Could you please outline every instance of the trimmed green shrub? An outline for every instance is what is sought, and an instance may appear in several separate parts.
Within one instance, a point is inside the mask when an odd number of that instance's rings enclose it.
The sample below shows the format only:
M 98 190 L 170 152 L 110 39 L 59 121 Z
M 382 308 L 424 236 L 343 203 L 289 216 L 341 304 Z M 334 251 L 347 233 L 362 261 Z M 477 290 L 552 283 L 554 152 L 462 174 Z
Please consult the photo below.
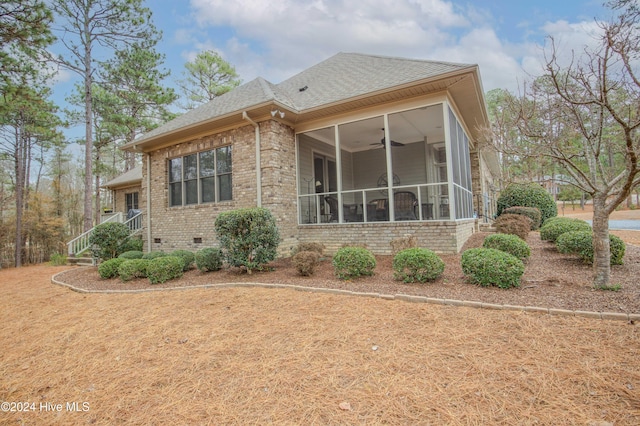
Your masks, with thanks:
M 148 264 L 151 261 L 144 259 L 139 258 L 137 259 L 127 259 L 119 265 L 118 270 L 118 274 L 121 280 L 125 282 L 135 278 L 145 278 Z
M 222 251 L 218 248 L 205 248 L 200 250 L 195 253 L 195 262 L 198 269 L 202 272 L 216 271 L 221 269 L 223 265 L 223 256 Z
M 400 251 L 394 256 L 393 261 L 394 279 L 401 280 L 406 283 L 420 282 L 422 283 L 434 280 L 441 276 L 444 271 L 445 265 L 438 255 L 429 249 L 421 248 L 409 248 Z
M 300 251 L 295 254 L 292 258 L 292 262 L 296 268 L 299 274 L 303 276 L 308 276 L 313 275 L 318 264 L 321 255 L 316 251 L 306 250 L 308 251 Z
M 543 225 L 540 230 L 540 236 L 542 240 L 555 242 L 559 236 L 567 232 L 576 231 L 591 231 L 591 226 L 585 221 L 575 218 L 558 217 Z
M 152 251 L 154 252 L 149 252 L 144 254 L 142 257 L 142 259 L 151 260 L 161 257 L 165 257 L 169 255 L 168 254 L 164 252 L 158 251 Z
M 304 242 L 299 244 L 292 250 L 292 254 L 294 255 L 300 252 L 306 251 L 317 252 L 321 257 L 324 253 L 325 245 L 321 243 L 315 242 Z
M 592 231 L 572 231 L 561 234 L 555 242 L 559 252 L 567 254 L 578 254 L 586 263 L 593 264 L 594 257 L 593 242 L 593 236 Z M 609 234 L 610 246 L 610 265 L 622 265 L 626 249 L 625 243 L 617 236 Z
M 105 279 L 109 279 L 118 276 L 118 269 L 121 264 L 126 261 L 126 259 L 118 258 L 112 258 L 101 263 L 98 267 L 98 273 L 101 278 Z
M 93 255 L 98 258 L 104 260 L 115 258 L 122 250 L 129 239 L 130 232 L 128 226 L 122 223 L 109 222 L 97 225 L 89 237 L 89 244 L 94 247 L 93 251 Z
M 181 277 L 183 274 L 183 270 L 184 262 L 182 258 L 171 256 L 164 256 L 150 260 L 147 265 L 147 276 L 151 284 L 163 283 L 169 280 Z
M 499 233 L 515 235 L 525 241 L 531 229 L 531 220 L 525 216 L 517 214 L 503 214 L 497 218 L 494 224 Z
M 50 257 L 50 264 L 53 266 L 59 266 L 66 265 L 67 261 L 67 256 L 63 254 L 57 253 L 53 253 Z
M 517 214 L 522 215 L 528 217 L 531 221 L 531 226 L 530 230 L 536 230 L 540 228 L 541 222 L 541 213 L 539 209 L 535 207 L 513 206 L 515 207 L 510 207 L 503 210 L 501 214 Z
M 461 262 L 463 273 L 472 279 L 472 281 L 483 286 L 496 286 L 502 288 L 518 287 L 525 268 L 523 262 L 516 257 L 505 252 L 499 250 L 488 248 L 475 248 L 464 251 L 462 255 Z
M 527 259 L 530 255 L 530 248 L 528 244 L 516 235 L 498 233 L 489 235 L 484 239 L 483 246 L 485 248 L 497 249 L 510 254 L 522 260 Z
M 132 250 L 131 251 L 127 251 L 122 253 L 118 256 L 119 258 L 128 259 L 142 259 L 144 254 L 142 251 L 138 251 Z
M 336 276 L 341 279 L 349 279 L 362 276 L 368 276 L 373 275 L 374 268 L 376 267 L 376 260 L 373 254 L 368 249 L 361 247 L 342 247 L 335 254 L 332 262 Z
M 264 208 L 245 208 L 222 213 L 216 218 L 215 228 L 228 264 L 234 267 L 244 267 L 250 274 L 254 269 L 258 269 L 277 258 L 277 250 L 280 240 L 279 232 L 274 218 L 270 211 Z
M 193 252 L 186 250 L 175 250 L 169 255 L 171 256 L 180 257 L 183 261 L 183 271 L 187 271 L 191 269 L 193 265 L 195 260 L 195 256 Z
M 505 209 L 516 206 L 529 207 L 534 207 L 539 209 L 541 214 L 541 223 L 544 224 L 548 218 L 557 216 L 557 206 L 553 198 L 541 185 L 535 183 L 517 184 L 515 183 L 510 185 L 500 193 L 497 203 L 497 213 L 499 217 Z
M 120 249 L 120 252 L 133 251 L 138 251 L 142 252 L 143 250 L 143 241 L 141 237 L 137 236 L 129 238 L 125 243 L 124 243 Z

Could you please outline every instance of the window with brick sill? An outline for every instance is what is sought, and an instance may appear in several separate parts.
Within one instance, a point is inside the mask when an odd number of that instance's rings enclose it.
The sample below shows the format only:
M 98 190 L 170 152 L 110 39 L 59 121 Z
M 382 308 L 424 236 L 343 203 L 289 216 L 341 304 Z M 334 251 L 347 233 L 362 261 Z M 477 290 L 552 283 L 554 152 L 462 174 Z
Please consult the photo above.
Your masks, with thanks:
M 179 206 L 210 203 L 232 200 L 232 146 L 226 146 L 218 148 L 168 160 L 169 188 L 169 206 Z

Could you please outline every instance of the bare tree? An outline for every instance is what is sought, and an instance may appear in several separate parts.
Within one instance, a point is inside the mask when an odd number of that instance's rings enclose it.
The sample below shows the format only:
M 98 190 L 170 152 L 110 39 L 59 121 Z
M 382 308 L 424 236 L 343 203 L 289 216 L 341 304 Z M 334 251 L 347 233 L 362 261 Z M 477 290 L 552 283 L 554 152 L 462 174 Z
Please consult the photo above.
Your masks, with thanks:
M 519 114 L 518 126 L 521 133 L 535 143 L 529 145 L 532 149 L 528 155 L 540 158 L 550 158 L 557 162 L 570 177 L 571 183 L 592 197 L 594 210 L 593 218 L 594 286 L 599 287 L 610 285 L 610 247 L 608 222 L 610 214 L 622 203 L 640 183 L 640 166 L 637 161 L 640 154 L 640 141 L 638 130 L 640 123 L 640 78 L 635 64 L 640 54 L 638 25 L 639 17 L 635 7 L 636 2 L 619 1 L 609 5 L 622 11 L 612 22 L 601 23 L 602 32 L 597 48 L 587 48 L 567 66 L 560 65 L 558 48 L 552 38 L 546 54 L 545 75 L 526 88 L 517 105 Z
M 93 142 L 93 92 L 94 74 L 99 64 L 95 50 L 102 53 L 108 53 L 116 51 L 137 40 L 155 37 L 156 31 L 151 22 L 151 10 L 142 6 L 142 0 L 52 0 L 52 7 L 62 23 L 60 28 L 55 29 L 60 41 L 65 47 L 69 54 L 57 58 L 57 62 L 62 66 L 78 74 L 83 80 L 84 96 L 85 152 L 84 203 L 84 230 L 92 228 L 92 193 L 93 164 L 92 160 Z

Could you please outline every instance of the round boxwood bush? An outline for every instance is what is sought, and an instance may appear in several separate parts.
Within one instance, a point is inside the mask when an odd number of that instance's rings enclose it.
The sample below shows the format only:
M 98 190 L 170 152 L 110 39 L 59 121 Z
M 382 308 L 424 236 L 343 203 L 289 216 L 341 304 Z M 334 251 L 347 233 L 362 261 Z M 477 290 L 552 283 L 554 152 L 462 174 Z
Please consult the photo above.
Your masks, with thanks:
M 516 206 L 527 207 L 534 207 L 539 209 L 541 214 L 541 223 L 544 224 L 548 218 L 557 216 L 557 206 L 553 198 L 541 185 L 534 183 L 529 183 L 523 184 L 515 183 L 510 185 L 500 193 L 497 203 L 497 212 L 498 216 L 502 214 L 505 209 Z
M 373 254 L 368 249 L 361 247 L 342 247 L 335 254 L 332 262 L 336 276 L 341 279 L 349 279 L 362 276 L 368 276 L 373 275 L 374 268 L 376 267 L 376 260 Z
M 223 265 L 223 256 L 222 251 L 218 248 L 205 248 L 200 250 L 195 253 L 195 259 L 196 267 L 202 272 L 216 271 L 221 269 Z
M 169 255 L 171 256 L 180 257 L 183 261 L 183 271 L 187 271 L 192 268 L 192 266 L 195 260 L 195 256 L 193 252 L 186 250 L 175 250 Z
M 445 265 L 438 255 L 429 249 L 421 248 L 409 248 L 400 251 L 394 256 L 393 261 L 394 279 L 401 280 L 406 283 L 420 282 L 422 283 L 434 280 L 441 276 L 444 271 Z
M 171 279 L 180 278 L 183 274 L 183 270 L 184 262 L 182 258 L 174 256 L 164 256 L 150 260 L 147 266 L 147 276 L 151 284 L 163 283 Z
M 485 248 L 497 249 L 510 254 L 522 260 L 527 259 L 530 255 L 530 248 L 528 244 L 516 235 L 498 233 L 489 235 L 484 239 L 483 246 Z
M 594 256 L 593 245 L 593 236 L 592 231 L 572 231 L 561 234 L 555 242 L 559 252 L 567 254 L 577 254 L 587 263 L 592 264 Z M 617 236 L 609 234 L 610 246 L 610 265 L 622 265 L 626 249 L 625 243 Z
M 518 287 L 525 268 L 523 262 L 516 257 L 505 252 L 499 250 L 488 248 L 473 248 L 463 252 L 461 260 L 462 269 L 464 274 L 472 279 L 472 281 L 483 286 L 496 286 L 502 288 Z
M 127 251 L 122 253 L 118 256 L 119 258 L 128 259 L 142 259 L 142 258 L 144 254 L 142 251 L 132 250 L 131 251 Z
M 306 250 L 298 251 L 292 258 L 292 262 L 296 268 L 299 274 L 303 276 L 308 276 L 313 275 L 318 264 L 321 255 L 316 251 Z
M 144 254 L 142 258 L 142 259 L 151 260 L 161 257 L 165 257 L 169 255 L 168 254 L 164 252 L 158 251 L 152 251 L 154 252 L 149 252 Z
M 112 258 L 101 263 L 98 267 L 98 273 L 102 279 L 109 279 L 118 276 L 118 269 L 121 264 L 126 261 L 126 259 L 120 258 Z
M 147 276 L 146 273 L 147 267 L 149 260 L 138 258 L 140 259 L 128 259 L 121 263 L 118 269 L 118 275 L 122 281 L 128 281 L 135 278 L 144 278 Z
M 89 243 L 93 248 L 93 255 L 103 260 L 107 260 L 117 257 L 117 255 L 125 250 L 121 249 L 128 243 L 130 231 L 128 226 L 122 223 L 109 222 L 97 225 L 89 237 Z
M 531 221 L 528 217 L 517 214 L 501 214 L 495 222 L 495 226 L 498 232 L 501 233 L 515 235 L 525 241 L 531 229 Z
M 591 226 L 585 221 L 575 218 L 558 217 L 544 224 L 540 230 L 540 236 L 542 240 L 555 242 L 559 236 L 567 232 L 576 231 L 591 231 Z
M 503 210 L 501 214 L 515 214 L 522 215 L 529 218 L 531 221 L 531 226 L 530 230 L 535 230 L 539 229 L 541 222 L 541 213 L 539 209 L 535 207 L 513 206 L 515 207 L 510 207 Z

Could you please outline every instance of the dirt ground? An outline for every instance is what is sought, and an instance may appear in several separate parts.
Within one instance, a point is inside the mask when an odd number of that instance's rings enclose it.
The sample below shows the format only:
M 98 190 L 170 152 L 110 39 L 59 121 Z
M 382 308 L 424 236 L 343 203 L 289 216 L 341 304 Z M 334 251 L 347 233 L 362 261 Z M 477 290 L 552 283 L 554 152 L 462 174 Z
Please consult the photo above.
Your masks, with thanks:
M 163 425 L 168 424 L 309 424 L 592 425 L 640 425 L 640 336 L 637 324 L 623 322 L 525 312 L 489 310 L 267 288 L 208 288 L 128 294 L 81 294 L 50 283 L 50 276 L 67 268 L 42 266 L 0 270 L 0 398 L 0 424 L 50 425 L 105 424 Z M 618 293 L 597 292 L 612 297 Z

